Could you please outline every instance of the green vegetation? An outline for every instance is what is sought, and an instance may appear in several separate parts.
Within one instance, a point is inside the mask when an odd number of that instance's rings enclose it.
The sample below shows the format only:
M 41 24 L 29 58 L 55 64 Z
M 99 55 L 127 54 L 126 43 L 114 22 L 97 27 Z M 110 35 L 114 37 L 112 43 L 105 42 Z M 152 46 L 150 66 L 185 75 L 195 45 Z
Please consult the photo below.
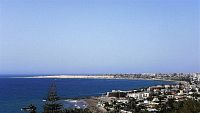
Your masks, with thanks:
M 44 106 L 44 112 L 42 113 L 62 113 L 62 104 L 59 103 L 59 97 L 57 96 L 56 87 L 55 83 L 53 83 L 50 88 L 48 93 L 47 100 Z
M 85 108 L 87 109 L 75 109 L 77 108 L 73 109 L 63 109 L 63 105 L 60 103 L 59 102 L 60 98 L 58 96 L 56 91 L 56 87 L 55 83 L 53 83 L 50 88 L 48 94 L 47 99 L 45 100 L 47 100 L 44 106 L 44 110 L 43 113 L 93 113 L 89 111 L 89 109 Z
M 172 99 L 171 99 L 165 104 L 161 104 L 157 106 L 157 110 L 158 109 L 160 110 L 155 113 L 200 113 L 200 101 L 190 99 L 182 101 L 177 102 Z M 146 107 L 140 106 L 135 105 L 137 104 L 136 100 L 134 98 L 130 98 L 128 103 L 127 104 L 121 103 L 119 103 L 113 102 L 111 105 L 107 103 L 105 103 L 105 108 L 109 108 L 110 107 L 115 109 L 113 110 L 107 109 L 108 111 L 108 113 L 119 113 L 121 109 L 137 113 L 153 113 L 148 111 L 144 108 Z
M 200 111 L 200 102 L 195 100 L 189 99 L 187 100 L 177 102 L 173 100 L 169 100 L 165 105 L 162 105 L 158 106 L 162 109 L 158 112 L 156 113 L 199 113 Z M 138 112 L 141 113 L 151 113 L 153 112 L 143 111 Z
M 170 103 L 172 104 L 167 106 L 171 108 L 167 109 L 165 107 L 165 111 L 164 109 L 159 113 L 199 113 L 200 111 L 200 102 L 195 100 L 189 99 L 188 100 L 177 102 Z
M 165 105 L 160 106 L 161 109 L 162 110 L 156 113 L 199 113 L 200 111 L 200 102 L 195 100 L 189 99 L 188 100 L 182 101 L 177 102 L 173 100 L 169 100 L 169 102 Z M 141 111 L 138 113 L 153 113 L 148 111 L 144 110 L 146 111 Z

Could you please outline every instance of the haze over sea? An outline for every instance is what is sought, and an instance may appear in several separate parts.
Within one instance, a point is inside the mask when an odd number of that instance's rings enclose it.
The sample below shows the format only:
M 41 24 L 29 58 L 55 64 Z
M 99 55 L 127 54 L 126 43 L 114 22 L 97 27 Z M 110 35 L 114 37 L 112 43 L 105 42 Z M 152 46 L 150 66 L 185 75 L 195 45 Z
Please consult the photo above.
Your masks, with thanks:
M 119 90 L 126 90 L 159 84 L 174 83 L 163 81 L 108 79 L 55 79 L 45 78 L 41 79 L 37 78 L 9 78 L 9 75 L 34 74 L 48 74 L 69 73 L 73 74 L 100 73 L 102 74 L 111 73 L 187 73 L 200 72 L 200 9 L 200 4 L 199 0 L 0 0 L 0 113 L 21 113 L 20 109 L 32 103 L 36 105 L 38 113 L 41 113 L 43 103 L 42 101 L 47 94 L 48 89 L 52 81 L 56 81 L 59 96 L 68 98 L 73 97 L 82 97 L 101 94 L 114 89 Z
M 33 104 L 37 106 L 37 109 L 38 113 L 41 113 L 42 111 L 43 100 L 46 96 L 50 85 L 53 81 L 55 81 L 57 86 L 58 95 L 63 98 L 82 97 L 93 96 L 102 95 L 102 93 L 113 90 L 126 90 L 144 87 L 160 84 L 173 84 L 173 82 L 166 81 L 162 81 L 140 80 L 136 80 L 114 79 L 53 79 L 45 78 L 41 79 L 25 78 L 0 78 L 0 106 L 4 109 L 0 109 L 0 113 L 21 113 L 20 109 L 30 104 Z

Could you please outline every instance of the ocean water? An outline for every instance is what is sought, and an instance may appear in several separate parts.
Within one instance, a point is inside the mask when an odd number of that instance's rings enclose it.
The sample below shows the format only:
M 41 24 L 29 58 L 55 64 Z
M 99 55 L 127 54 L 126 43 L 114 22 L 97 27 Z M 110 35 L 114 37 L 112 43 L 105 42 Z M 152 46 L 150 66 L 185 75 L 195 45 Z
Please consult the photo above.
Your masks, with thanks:
M 82 97 L 91 96 L 102 95 L 102 93 L 113 90 L 127 90 L 139 88 L 144 87 L 161 84 L 174 84 L 173 82 L 165 81 L 161 81 L 139 80 L 135 80 L 113 79 L 49 79 L 17 78 L 0 78 L 0 113 L 22 113 L 20 109 L 30 104 L 34 104 L 37 108 L 37 113 L 41 113 L 42 111 L 42 107 L 44 103 L 42 100 L 46 97 L 49 87 L 50 86 L 52 82 L 56 82 L 58 95 L 63 98 L 67 98 Z

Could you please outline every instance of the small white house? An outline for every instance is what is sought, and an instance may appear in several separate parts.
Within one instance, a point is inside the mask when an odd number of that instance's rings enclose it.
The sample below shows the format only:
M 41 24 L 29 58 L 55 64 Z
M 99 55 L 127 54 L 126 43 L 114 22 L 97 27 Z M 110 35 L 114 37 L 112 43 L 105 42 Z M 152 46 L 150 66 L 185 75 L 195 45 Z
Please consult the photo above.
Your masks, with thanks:
M 143 93 L 139 92 L 141 93 L 129 93 L 128 92 L 127 97 L 131 97 L 137 99 L 143 99 Z
M 150 94 L 151 93 L 146 92 L 144 93 L 143 93 L 142 97 L 144 98 L 148 98 Z
M 167 95 L 168 100 L 169 99 L 173 99 L 174 97 L 174 95 Z

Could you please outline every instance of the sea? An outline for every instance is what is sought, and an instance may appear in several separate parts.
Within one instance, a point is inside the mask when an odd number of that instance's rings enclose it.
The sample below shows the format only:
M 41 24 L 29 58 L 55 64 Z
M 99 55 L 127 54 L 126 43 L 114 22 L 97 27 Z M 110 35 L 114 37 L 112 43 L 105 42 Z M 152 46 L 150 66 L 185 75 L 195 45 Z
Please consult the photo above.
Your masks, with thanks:
M 25 107 L 31 104 L 34 104 L 37 108 L 37 113 L 42 113 L 44 103 L 46 102 L 42 101 L 47 97 L 48 90 L 50 86 L 53 82 L 55 82 L 57 87 L 57 91 L 58 95 L 62 98 L 79 98 L 93 96 L 99 96 L 106 93 L 106 92 L 114 90 L 130 90 L 140 88 L 142 88 L 155 85 L 166 84 L 174 84 L 174 82 L 167 81 L 151 80 L 138 80 L 116 79 L 61 79 L 39 78 L 7 78 L 3 77 L 5 78 L 0 78 L 0 113 L 22 113 L 21 108 Z

